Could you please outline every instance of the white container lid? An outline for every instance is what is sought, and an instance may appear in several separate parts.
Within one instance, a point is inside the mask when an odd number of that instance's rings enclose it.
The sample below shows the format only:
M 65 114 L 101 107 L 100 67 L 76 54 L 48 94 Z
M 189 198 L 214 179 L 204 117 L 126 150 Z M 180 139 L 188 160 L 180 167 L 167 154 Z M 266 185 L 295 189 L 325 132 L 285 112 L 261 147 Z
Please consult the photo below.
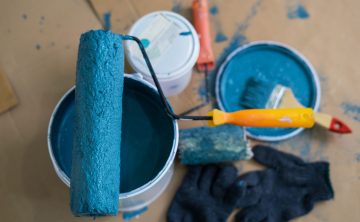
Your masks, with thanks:
M 189 21 L 180 15 L 169 11 L 158 11 L 146 15 L 140 18 L 131 28 L 128 34 L 137 37 L 142 40 L 150 59 L 150 60 L 159 79 L 169 79 L 176 78 L 189 72 L 195 64 L 199 55 L 199 41 L 197 33 Z M 126 54 L 127 60 L 132 67 L 137 72 L 150 76 L 150 73 L 137 44 L 133 41 L 126 41 L 125 44 Z

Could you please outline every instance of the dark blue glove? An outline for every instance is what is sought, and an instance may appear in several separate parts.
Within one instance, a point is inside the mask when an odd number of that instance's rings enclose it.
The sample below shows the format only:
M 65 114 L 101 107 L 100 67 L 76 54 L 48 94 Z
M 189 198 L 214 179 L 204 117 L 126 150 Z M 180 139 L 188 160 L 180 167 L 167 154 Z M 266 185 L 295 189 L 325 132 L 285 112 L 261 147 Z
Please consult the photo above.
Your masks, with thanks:
M 167 214 L 167 218 L 168 222 L 225 222 L 231 212 L 234 208 L 237 199 L 237 195 L 234 195 L 230 192 L 234 189 L 228 189 L 233 185 L 237 177 L 237 170 L 234 166 L 230 165 L 224 167 L 213 165 L 206 165 L 204 166 L 189 166 L 188 171 L 172 202 Z
M 298 157 L 278 151 L 269 147 L 259 145 L 253 148 L 254 156 L 255 161 L 268 167 L 266 170 L 251 172 L 240 176 L 236 184 L 236 188 L 240 191 L 237 207 L 242 208 L 240 212 L 236 215 L 236 222 L 285 222 L 308 213 L 313 209 L 315 202 L 328 200 L 334 197 L 334 193 L 331 184 L 329 174 L 329 162 L 323 162 L 306 163 Z

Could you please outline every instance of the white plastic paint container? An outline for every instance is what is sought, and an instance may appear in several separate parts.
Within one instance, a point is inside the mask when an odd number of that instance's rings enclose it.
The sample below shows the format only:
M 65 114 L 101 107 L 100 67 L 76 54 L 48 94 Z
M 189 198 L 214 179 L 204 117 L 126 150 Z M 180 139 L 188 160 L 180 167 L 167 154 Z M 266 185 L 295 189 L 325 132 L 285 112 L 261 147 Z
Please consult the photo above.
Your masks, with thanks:
M 163 90 L 166 96 L 173 96 L 182 92 L 189 83 L 192 75 L 192 71 L 199 55 L 200 46 L 198 36 L 194 28 L 189 21 L 180 15 L 172 12 L 164 11 L 158 11 L 146 15 L 140 18 L 131 28 L 128 34 L 137 37 L 142 40 Z M 143 75 L 146 80 L 153 83 L 149 70 L 136 43 L 132 41 L 125 41 L 125 54 L 128 62 L 135 71 Z
M 119 211 L 126 212 L 137 211 L 147 206 L 163 193 L 170 181 L 172 177 L 174 169 L 174 161 L 178 145 L 178 126 L 176 120 L 167 119 L 163 121 L 168 122 L 162 126 L 167 129 L 159 128 L 146 128 L 146 126 L 139 126 L 145 131 L 154 130 L 150 141 L 157 141 L 158 146 L 146 143 L 146 139 L 142 138 L 141 143 L 137 143 L 139 137 L 135 134 L 131 140 L 132 134 L 123 130 L 132 131 L 128 128 L 124 130 L 124 125 L 134 125 L 125 114 L 130 113 L 136 110 L 135 106 L 125 104 L 127 100 L 123 104 L 123 124 L 122 137 L 129 141 L 121 144 L 134 149 L 132 154 L 126 154 L 122 148 L 121 161 L 144 151 L 139 148 L 148 146 L 147 151 L 151 152 L 153 156 L 145 155 L 142 160 L 132 161 L 133 165 L 130 173 L 124 172 L 125 168 L 121 167 L 120 181 L 128 178 L 128 181 L 136 180 L 136 175 L 148 170 L 152 172 L 149 177 L 136 185 L 133 185 L 133 189 L 129 189 L 122 191 L 121 187 L 124 183 L 121 182 L 119 200 Z M 48 132 L 48 148 L 50 157 L 56 173 L 61 180 L 69 187 L 71 181 L 70 177 L 73 128 L 74 115 L 75 105 L 74 101 L 75 97 L 75 87 L 72 87 L 59 101 L 54 110 L 49 123 Z M 131 97 L 139 101 L 142 105 L 150 104 L 152 109 L 158 105 L 157 109 L 146 118 L 153 118 L 154 113 L 159 113 L 159 118 L 169 118 L 165 112 L 159 99 L 156 88 L 148 82 L 142 79 L 141 75 L 136 74 L 134 75 L 125 75 L 124 84 L 124 99 Z M 151 163 L 145 163 L 150 159 Z M 147 100 L 146 104 L 141 102 Z M 163 143 L 164 139 L 168 141 Z M 132 129 L 133 133 L 136 129 Z M 140 109 L 144 108 L 140 106 Z

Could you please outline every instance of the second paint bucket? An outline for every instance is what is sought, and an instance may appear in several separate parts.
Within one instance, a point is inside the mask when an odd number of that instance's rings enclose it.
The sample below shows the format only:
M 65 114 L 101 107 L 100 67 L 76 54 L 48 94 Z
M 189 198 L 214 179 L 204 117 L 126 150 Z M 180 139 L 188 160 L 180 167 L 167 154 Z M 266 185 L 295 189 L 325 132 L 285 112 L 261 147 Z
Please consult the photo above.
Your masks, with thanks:
M 168 116 L 164 110 L 156 90 L 151 84 L 145 81 L 138 75 L 126 75 L 124 82 L 123 113 L 121 155 L 121 178 L 119 202 L 119 210 L 125 212 L 140 210 L 148 205 L 158 197 L 165 189 L 171 180 L 173 173 L 173 164 L 178 144 L 178 124 Z M 48 131 L 48 143 L 49 153 L 55 170 L 60 179 L 69 187 L 71 180 L 70 176 L 72 149 L 75 103 L 75 86 L 64 95 L 55 108 L 50 121 Z
M 147 52 L 163 90 L 166 96 L 173 96 L 182 92 L 186 87 L 190 81 L 192 75 L 192 71 L 199 55 L 200 46 L 198 36 L 190 22 L 180 15 L 172 12 L 164 11 L 158 11 L 146 15 L 139 19 L 131 28 L 128 34 L 140 38 Z M 149 70 L 136 43 L 131 41 L 125 42 L 126 56 L 127 60 L 133 69 L 137 72 L 143 74 L 146 80 L 153 83 Z

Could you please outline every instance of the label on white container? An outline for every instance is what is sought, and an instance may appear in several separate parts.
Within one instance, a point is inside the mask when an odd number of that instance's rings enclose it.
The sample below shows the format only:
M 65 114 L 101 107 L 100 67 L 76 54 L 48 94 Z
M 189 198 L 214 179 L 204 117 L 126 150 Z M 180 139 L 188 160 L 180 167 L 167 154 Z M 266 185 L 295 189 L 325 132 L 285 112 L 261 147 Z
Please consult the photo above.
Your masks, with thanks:
M 179 37 L 179 33 L 181 32 L 181 28 L 175 23 L 162 14 L 157 14 L 151 22 L 138 36 L 142 41 L 146 49 L 146 51 L 150 59 L 153 60 L 165 54 L 170 50 L 173 43 L 175 39 Z M 132 49 L 137 59 L 144 59 L 141 52 L 137 45 L 132 45 Z

